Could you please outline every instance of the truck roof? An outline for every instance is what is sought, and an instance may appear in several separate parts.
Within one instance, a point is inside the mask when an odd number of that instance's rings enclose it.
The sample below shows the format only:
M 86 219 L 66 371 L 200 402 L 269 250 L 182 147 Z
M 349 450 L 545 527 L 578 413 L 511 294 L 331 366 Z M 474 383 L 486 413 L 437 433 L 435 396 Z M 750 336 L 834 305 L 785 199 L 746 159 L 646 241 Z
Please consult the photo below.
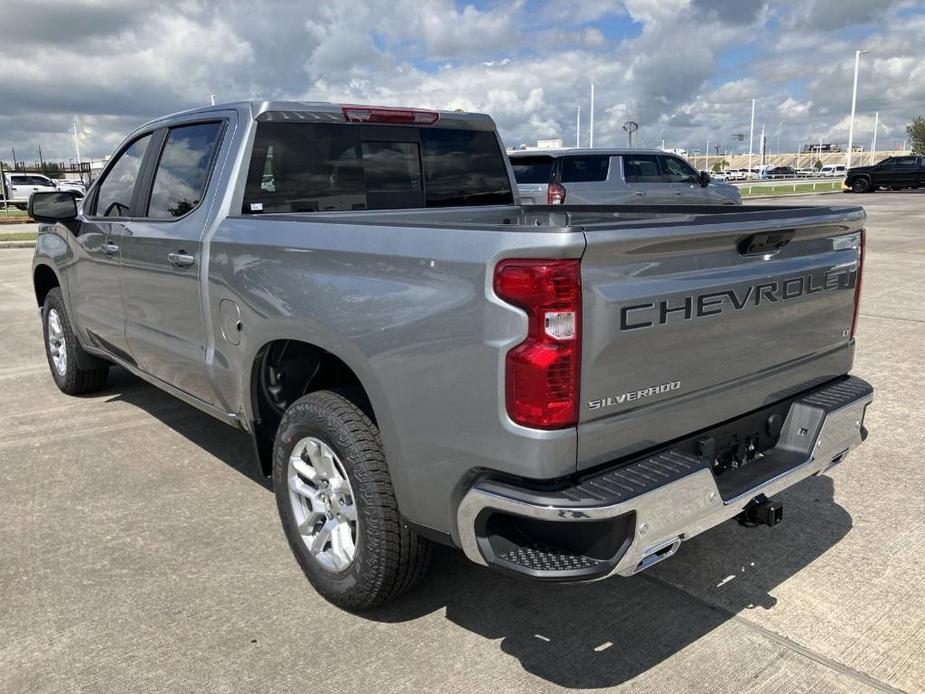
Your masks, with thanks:
M 244 100 L 203 106 L 158 117 L 145 123 L 136 130 L 144 129 L 197 115 L 204 115 L 235 110 L 244 118 L 255 119 L 262 115 L 269 114 L 278 115 L 281 120 L 306 120 L 310 116 L 314 116 L 335 114 L 341 116 L 343 107 L 377 108 L 421 110 L 439 113 L 439 121 L 451 121 L 455 127 L 468 126 L 479 130 L 495 129 L 494 121 L 486 114 L 451 110 L 430 109 L 407 106 L 393 106 L 313 101 Z
M 611 156 L 629 154 L 647 154 L 656 155 L 675 154 L 659 149 L 650 149 L 622 147 L 600 147 L 598 148 L 572 148 L 550 149 L 518 150 L 506 152 L 509 157 L 531 157 L 546 156 L 555 157 L 581 155 L 607 155 Z

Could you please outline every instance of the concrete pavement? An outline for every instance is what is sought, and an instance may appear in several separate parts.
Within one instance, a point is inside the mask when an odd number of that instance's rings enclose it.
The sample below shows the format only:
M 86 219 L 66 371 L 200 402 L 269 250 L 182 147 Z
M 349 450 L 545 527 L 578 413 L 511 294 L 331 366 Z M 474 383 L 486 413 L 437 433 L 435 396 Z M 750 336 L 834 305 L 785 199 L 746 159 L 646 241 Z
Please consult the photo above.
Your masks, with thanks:
M 278 692 L 533 692 L 619 688 L 657 692 L 821 691 L 921 690 L 925 677 L 925 536 L 922 532 L 925 432 L 925 305 L 921 299 L 925 269 L 925 194 L 881 193 L 866 196 L 805 198 L 807 204 L 865 204 L 870 215 L 867 260 L 855 372 L 874 383 L 878 393 L 866 419 L 871 438 L 828 476 L 811 479 L 782 495 L 786 521 L 776 528 L 745 529 L 729 522 L 683 545 L 676 557 L 637 577 L 577 586 L 550 586 L 510 579 L 470 564 L 457 552 L 440 549 L 421 587 L 386 608 L 360 618 L 337 610 L 319 598 L 305 582 L 286 545 L 267 484 L 253 478 L 248 438 L 117 369 L 103 393 L 73 399 L 58 393 L 47 371 L 29 276 L 30 250 L 0 250 L 0 560 L 0 692 Z

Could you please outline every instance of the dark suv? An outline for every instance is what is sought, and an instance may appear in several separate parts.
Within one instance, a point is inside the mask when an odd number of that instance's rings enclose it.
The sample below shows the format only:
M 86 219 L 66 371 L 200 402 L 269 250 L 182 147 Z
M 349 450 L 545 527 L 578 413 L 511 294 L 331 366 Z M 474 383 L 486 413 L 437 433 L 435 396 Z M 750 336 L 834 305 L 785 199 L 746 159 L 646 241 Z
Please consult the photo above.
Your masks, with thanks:
M 846 172 L 846 184 L 854 193 L 864 193 L 873 192 L 882 187 L 897 190 L 925 186 L 925 157 L 914 155 L 888 157 L 875 165 L 867 166 L 853 167 Z

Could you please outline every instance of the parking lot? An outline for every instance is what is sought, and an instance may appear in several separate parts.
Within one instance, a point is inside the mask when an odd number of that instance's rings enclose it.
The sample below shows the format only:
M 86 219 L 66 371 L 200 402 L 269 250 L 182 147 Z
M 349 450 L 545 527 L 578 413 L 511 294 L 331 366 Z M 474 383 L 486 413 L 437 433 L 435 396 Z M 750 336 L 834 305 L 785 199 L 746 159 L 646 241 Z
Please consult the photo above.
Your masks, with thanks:
M 925 442 L 925 191 L 785 198 L 776 204 L 864 204 L 869 214 L 867 253 L 855 370 L 878 390 L 867 416 L 870 439 L 828 476 L 810 479 L 783 494 L 785 520 L 778 528 L 744 528 L 731 521 L 684 544 L 677 556 L 636 577 L 575 586 L 529 584 L 468 563 L 460 553 L 439 548 L 421 588 L 364 617 L 342 612 L 321 599 L 302 577 L 279 527 L 273 495 L 264 480 L 253 478 L 250 439 L 118 369 L 103 392 L 78 399 L 59 394 L 48 373 L 30 278 L 30 249 L 0 249 L 0 519 L 0 692 L 350 692 L 535 692 L 622 687 L 636 691 L 679 692 L 921 690 L 925 677 L 925 549 L 922 453 Z

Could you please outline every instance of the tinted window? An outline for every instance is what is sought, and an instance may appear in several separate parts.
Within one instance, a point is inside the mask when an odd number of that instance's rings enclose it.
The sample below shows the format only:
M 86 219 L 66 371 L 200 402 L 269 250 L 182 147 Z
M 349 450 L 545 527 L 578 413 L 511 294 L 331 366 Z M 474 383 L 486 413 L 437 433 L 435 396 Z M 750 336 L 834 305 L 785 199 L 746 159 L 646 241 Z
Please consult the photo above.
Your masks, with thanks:
M 29 184 L 35 186 L 52 187 L 54 186 L 49 179 L 42 176 L 30 176 L 29 179 Z
M 916 166 L 916 157 L 909 156 L 907 157 L 900 157 L 896 158 L 896 162 L 897 168 L 910 168 Z
M 407 207 L 495 204 L 512 204 L 513 198 L 504 158 L 494 133 L 440 128 L 388 128 L 387 132 L 402 138 L 378 140 L 375 132 L 385 132 L 380 128 L 351 125 L 260 122 L 257 129 L 243 205 L 243 212 L 301 212 L 366 209 L 381 209 L 398 205 Z
M 25 176 L 11 176 L 10 179 L 11 185 L 27 185 L 29 182 L 29 177 Z
M 570 182 L 593 182 L 606 180 L 609 166 L 610 156 L 584 156 L 580 157 L 565 157 L 563 162 L 561 179 L 563 183 Z
M 550 182 L 555 160 L 551 157 L 544 156 L 540 157 L 512 157 L 511 160 L 512 169 L 517 183 L 528 184 L 545 184 Z
M 163 148 L 156 172 L 148 212 L 148 217 L 159 218 L 181 217 L 197 207 L 204 192 L 212 159 L 222 128 L 221 123 L 204 123 L 194 125 L 175 127 L 170 130 Z
M 346 126 L 328 124 L 260 123 L 257 128 L 248 177 L 243 212 L 309 212 L 335 210 L 366 209 L 366 194 L 360 144 Z
M 362 163 L 365 174 L 366 187 L 368 191 L 421 191 L 423 182 L 421 172 L 420 147 L 417 142 L 362 142 Z
M 99 187 L 95 207 L 95 214 L 101 216 L 125 216 L 129 214 L 134 187 L 146 148 L 150 140 L 151 135 L 147 135 L 135 141 L 118 156 L 115 163 L 110 169 Z
M 625 180 L 630 183 L 643 183 L 662 182 L 658 162 L 658 157 L 654 155 L 636 155 L 623 155 Z
M 665 172 L 665 180 L 674 183 L 693 183 L 699 181 L 699 175 L 695 169 L 680 159 L 673 157 L 661 157 Z
M 513 196 L 505 158 L 494 132 L 451 129 L 420 129 L 424 167 L 426 202 L 427 207 L 509 204 L 513 204 Z

